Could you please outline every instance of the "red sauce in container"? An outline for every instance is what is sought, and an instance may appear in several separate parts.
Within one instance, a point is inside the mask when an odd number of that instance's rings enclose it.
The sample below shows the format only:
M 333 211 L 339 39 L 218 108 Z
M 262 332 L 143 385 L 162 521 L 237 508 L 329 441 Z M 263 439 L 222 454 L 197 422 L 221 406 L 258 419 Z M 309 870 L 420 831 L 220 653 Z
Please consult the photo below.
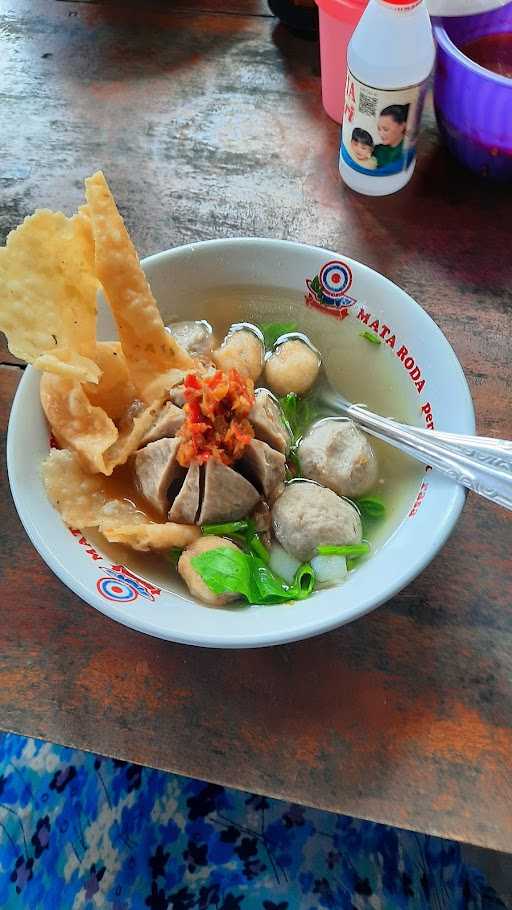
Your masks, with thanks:
M 476 63 L 489 70 L 502 76 L 512 79 L 512 32 L 507 32 L 483 36 L 460 48 L 464 54 Z

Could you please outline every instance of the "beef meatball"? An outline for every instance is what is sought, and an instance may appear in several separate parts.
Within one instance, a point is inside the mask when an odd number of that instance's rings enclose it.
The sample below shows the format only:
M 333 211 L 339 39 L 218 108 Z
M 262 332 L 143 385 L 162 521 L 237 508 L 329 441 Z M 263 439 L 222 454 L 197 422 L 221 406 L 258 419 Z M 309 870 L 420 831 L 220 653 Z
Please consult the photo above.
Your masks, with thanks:
M 184 550 L 179 559 L 177 567 L 178 572 L 187 585 L 191 594 L 195 597 L 211 606 L 218 607 L 225 605 L 240 598 L 240 594 L 232 593 L 216 595 L 206 584 L 192 565 L 192 559 L 202 553 L 215 549 L 222 548 L 239 549 L 230 539 L 209 535 L 198 539 L 191 545 Z
M 378 473 L 378 462 L 372 447 L 365 434 L 350 420 L 341 420 L 327 418 L 314 425 L 301 442 L 299 448 L 299 457 L 303 476 L 322 484 L 342 496 L 356 498 L 365 494 L 376 484 Z
M 286 551 L 301 561 L 310 560 L 315 554 L 318 545 L 347 545 L 360 543 L 362 538 L 362 528 L 360 516 L 356 508 L 329 489 L 306 481 L 297 481 L 289 484 L 273 506 L 272 519 L 274 535 Z
M 291 444 L 291 432 L 285 423 L 281 409 L 277 400 L 269 390 L 259 387 L 255 392 L 255 402 L 249 415 L 249 419 L 253 427 L 256 438 L 264 442 L 283 454 L 287 454 Z
M 265 378 L 268 385 L 276 395 L 281 396 L 291 392 L 299 394 L 304 394 L 312 387 L 318 375 L 320 367 L 320 356 L 306 341 L 299 338 L 290 338 L 277 346 L 268 358 L 265 365 Z
M 202 357 L 209 358 L 214 344 L 214 339 L 211 325 L 205 320 L 190 321 L 192 320 L 173 323 L 166 328 L 181 346 L 194 357 Z
M 232 327 L 221 346 L 214 351 L 212 357 L 218 369 L 225 371 L 234 368 L 242 375 L 256 381 L 262 372 L 264 360 L 264 346 L 263 341 L 257 331 L 245 327 L 242 323 L 240 327 Z

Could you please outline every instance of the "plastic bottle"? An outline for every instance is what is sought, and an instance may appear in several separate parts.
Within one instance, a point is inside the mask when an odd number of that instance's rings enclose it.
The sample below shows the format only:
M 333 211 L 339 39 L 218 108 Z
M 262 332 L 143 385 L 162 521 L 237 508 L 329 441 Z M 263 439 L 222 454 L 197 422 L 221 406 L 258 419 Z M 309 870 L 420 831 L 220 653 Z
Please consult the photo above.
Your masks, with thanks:
M 347 48 L 353 33 L 367 5 L 367 0 L 316 0 L 318 7 L 321 69 L 322 101 L 326 113 L 340 125 L 342 121 L 345 95 Z
M 429 16 L 424 0 L 370 0 L 354 32 L 347 50 L 347 72 L 339 165 L 342 178 L 350 188 L 368 195 L 386 195 L 401 189 L 409 180 L 415 168 L 416 143 L 428 77 L 433 67 L 435 50 Z

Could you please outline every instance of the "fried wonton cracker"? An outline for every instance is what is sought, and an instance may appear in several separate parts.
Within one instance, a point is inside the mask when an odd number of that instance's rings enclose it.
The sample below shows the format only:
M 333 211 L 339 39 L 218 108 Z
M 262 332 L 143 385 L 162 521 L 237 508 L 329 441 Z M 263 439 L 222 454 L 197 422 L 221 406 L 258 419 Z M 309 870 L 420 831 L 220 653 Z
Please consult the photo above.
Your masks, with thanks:
M 119 421 L 137 397 L 136 392 L 130 377 L 130 373 L 121 346 L 119 342 L 97 342 L 95 360 L 101 371 L 101 378 L 97 384 L 90 383 L 84 384 L 84 390 L 91 404 L 104 410 L 109 417 L 115 422 Z
M 83 387 L 79 382 L 49 373 L 44 373 L 41 379 L 40 390 L 41 404 L 53 434 L 60 446 L 72 448 L 84 466 L 93 473 L 107 473 L 105 454 L 118 438 L 118 429 L 103 409 L 92 405 L 85 394 Z
M 162 402 L 162 397 L 147 407 L 139 402 L 139 409 L 122 421 L 119 429 L 103 408 L 93 405 L 86 395 L 83 384 L 45 372 L 41 378 L 40 395 L 43 409 L 57 442 L 75 453 L 83 467 L 91 473 L 101 473 L 109 476 L 117 465 L 124 464 L 139 445 L 143 437 L 154 421 Z
M 111 525 L 112 518 L 105 514 L 100 530 L 109 542 L 127 545 L 133 549 L 142 551 L 159 550 L 168 550 L 174 547 L 183 547 L 187 546 L 200 536 L 200 530 L 195 526 L 168 522 L 161 524 L 148 520 L 137 524 L 131 524 L 126 519 L 124 524 Z M 121 520 L 120 516 L 115 515 L 116 522 Z M 126 516 L 131 520 L 132 516 Z
M 75 379 L 97 383 L 101 370 L 95 361 L 96 337 L 96 295 L 99 284 L 94 273 L 94 245 L 89 219 L 80 214 L 68 218 L 62 213 L 39 210 L 8 235 L 6 246 L 0 249 L 0 329 L 6 333 L 10 352 L 40 369 Z
M 159 396 L 161 391 L 173 384 L 177 370 L 185 370 L 194 366 L 194 361 L 165 328 L 154 298 L 141 266 L 135 249 L 102 172 L 98 172 L 85 181 L 87 204 L 86 209 L 90 218 L 95 246 L 95 269 L 117 324 L 122 347 L 138 396 L 148 402 Z
M 159 524 L 152 521 L 127 500 L 109 499 L 102 478 L 97 475 L 93 476 L 84 472 L 76 455 L 66 450 L 52 450 L 42 465 L 43 482 L 49 499 L 69 527 L 82 529 L 97 528 L 110 542 L 125 543 L 137 550 L 166 550 L 172 547 L 184 547 L 193 542 L 200 534 L 199 528 L 189 525 L 182 525 L 170 522 Z

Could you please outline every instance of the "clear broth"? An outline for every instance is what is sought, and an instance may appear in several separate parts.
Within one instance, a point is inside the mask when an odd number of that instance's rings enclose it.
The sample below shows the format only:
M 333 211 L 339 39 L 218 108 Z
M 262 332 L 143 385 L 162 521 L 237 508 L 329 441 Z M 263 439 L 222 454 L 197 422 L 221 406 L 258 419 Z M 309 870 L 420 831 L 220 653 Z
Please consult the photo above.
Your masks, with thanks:
M 165 323 L 187 319 L 207 319 L 212 325 L 216 339 L 221 341 L 232 323 L 246 321 L 257 323 L 280 322 L 295 322 L 299 330 L 305 333 L 322 354 L 323 364 L 330 382 L 345 397 L 354 402 L 363 403 L 376 412 L 413 425 L 421 425 L 421 414 L 416 393 L 400 362 L 386 345 L 373 345 L 359 335 L 364 326 L 352 316 L 340 323 L 335 323 L 331 316 L 305 307 L 303 294 L 271 287 L 230 286 L 211 290 L 203 298 L 173 298 L 172 309 L 159 302 Z M 379 480 L 374 492 L 380 496 L 386 505 L 386 518 L 364 529 L 374 551 L 382 546 L 406 516 L 417 494 L 423 470 L 419 464 L 392 447 L 378 440 L 372 440 L 380 465 Z M 89 533 L 89 537 L 99 550 L 116 563 L 121 563 L 160 587 L 184 597 L 189 597 L 186 589 L 169 563 L 159 555 L 138 553 L 128 548 L 110 544 L 99 534 Z M 111 482 L 113 495 L 122 495 L 130 476 L 128 468 Z M 134 502 L 134 494 L 126 496 Z M 144 505 L 137 500 L 136 505 L 140 508 Z

